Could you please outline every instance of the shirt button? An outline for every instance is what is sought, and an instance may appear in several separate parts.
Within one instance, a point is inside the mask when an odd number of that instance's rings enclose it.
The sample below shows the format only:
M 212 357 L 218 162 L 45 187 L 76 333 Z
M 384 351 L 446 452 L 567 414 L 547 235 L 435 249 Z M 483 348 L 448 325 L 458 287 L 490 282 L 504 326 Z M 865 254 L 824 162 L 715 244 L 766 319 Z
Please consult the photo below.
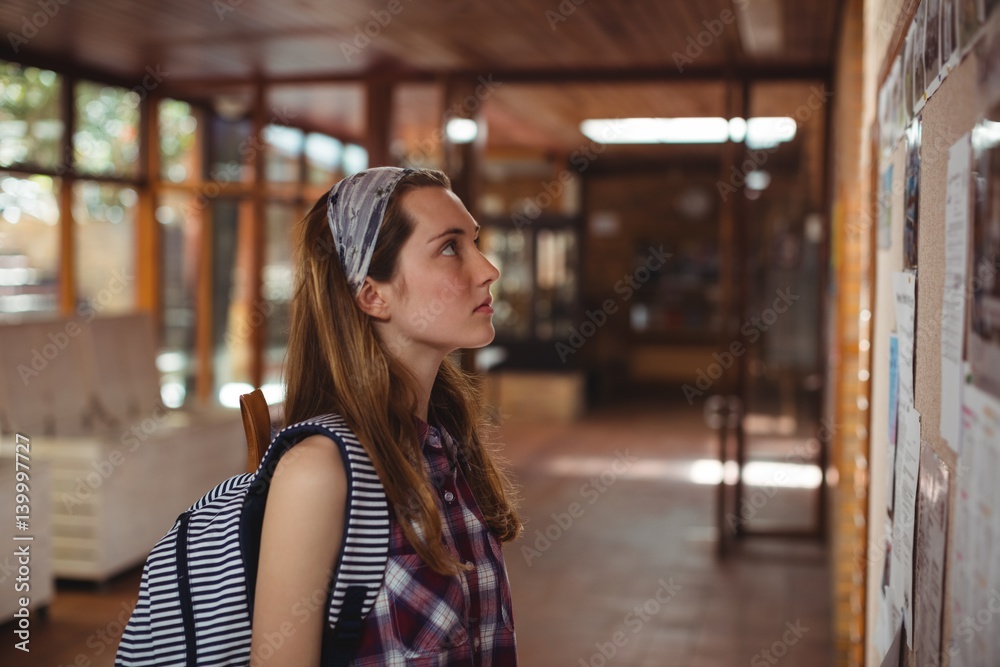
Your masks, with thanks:
M 480 646 L 480 640 L 477 636 L 474 640 L 474 645 L 477 650 Z
M 445 491 L 444 496 L 444 497 L 447 502 L 451 502 L 455 499 L 454 494 L 453 494 L 449 491 Z

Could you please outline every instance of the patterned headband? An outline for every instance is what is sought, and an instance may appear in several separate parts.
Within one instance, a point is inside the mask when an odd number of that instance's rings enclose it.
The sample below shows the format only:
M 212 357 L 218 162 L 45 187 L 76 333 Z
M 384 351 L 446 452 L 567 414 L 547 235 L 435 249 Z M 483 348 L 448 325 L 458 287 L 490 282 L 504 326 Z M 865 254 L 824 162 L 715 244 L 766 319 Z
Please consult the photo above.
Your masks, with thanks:
M 330 191 L 328 201 L 328 220 L 335 243 L 342 268 L 353 296 L 359 294 L 368 270 L 389 197 L 401 178 L 414 169 L 391 167 L 377 167 L 360 172 L 338 182 Z

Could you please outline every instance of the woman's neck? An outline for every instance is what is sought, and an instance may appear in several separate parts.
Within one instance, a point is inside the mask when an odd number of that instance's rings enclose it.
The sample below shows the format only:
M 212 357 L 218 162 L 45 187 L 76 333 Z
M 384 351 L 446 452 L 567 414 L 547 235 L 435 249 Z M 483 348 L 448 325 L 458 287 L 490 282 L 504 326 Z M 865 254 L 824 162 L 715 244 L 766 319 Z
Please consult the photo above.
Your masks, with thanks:
M 424 357 L 412 355 L 408 358 L 397 358 L 397 361 L 411 373 L 416 384 L 416 406 L 414 414 L 424 421 L 428 422 L 429 403 L 430 397 L 443 357 L 429 356 Z

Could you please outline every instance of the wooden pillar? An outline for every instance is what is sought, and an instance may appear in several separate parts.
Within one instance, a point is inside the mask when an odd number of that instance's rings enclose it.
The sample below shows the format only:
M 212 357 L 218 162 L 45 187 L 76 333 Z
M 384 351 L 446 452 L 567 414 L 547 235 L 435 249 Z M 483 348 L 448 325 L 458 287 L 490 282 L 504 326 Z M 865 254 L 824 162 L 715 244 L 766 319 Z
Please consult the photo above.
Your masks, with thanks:
M 747 209 L 747 201 L 744 182 L 733 196 L 735 197 L 733 215 L 735 251 L 733 255 L 736 263 L 733 267 L 736 287 L 734 297 L 736 318 L 733 326 L 741 331 L 742 323 L 746 321 L 748 313 L 749 292 L 748 257 L 750 251 L 747 227 L 751 224 Z M 739 471 L 735 486 L 737 502 L 741 502 L 743 498 L 743 472 L 746 461 L 746 447 L 747 441 L 744 421 L 748 411 L 747 378 L 748 355 L 739 355 L 736 367 L 736 385 L 735 394 L 742 403 L 741 418 L 736 420 L 734 432 L 736 447 L 736 461 Z M 747 157 L 747 136 L 749 132 L 749 121 L 751 117 L 751 82 L 744 77 L 740 82 L 739 96 L 740 116 L 747 121 L 747 131 L 740 146 L 738 172 L 743 173 L 742 164 Z M 745 526 L 741 521 L 735 527 L 737 538 L 745 535 Z M 737 335 L 730 340 L 739 340 Z
M 473 80 L 450 78 L 445 81 L 444 89 L 445 101 L 445 110 L 442 129 L 445 171 L 452 180 L 453 189 L 474 217 L 478 217 L 478 197 L 481 190 L 481 171 L 486 144 L 487 129 L 482 107 L 485 101 L 477 92 L 478 81 Z M 450 119 L 460 118 L 473 120 L 477 125 L 478 131 L 474 141 L 467 143 L 455 143 L 448 137 L 447 126 Z
M 266 163 L 264 151 L 258 150 L 253 153 L 253 168 L 252 207 L 250 240 L 250 259 L 247 271 L 248 289 L 244 314 L 250 333 L 249 347 L 250 359 L 249 375 L 251 385 L 258 389 L 263 383 L 263 360 L 267 329 L 267 321 L 264 317 L 259 323 L 253 314 L 258 311 L 263 312 L 263 290 L 262 286 L 264 257 L 266 200 L 265 194 L 266 182 Z M 262 143 L 267 120 L 267 110 L 266 106 L 267 90 L 264 83 L 260 82 L 255 86 L 251 134 Z
M 154 216 L 160 189 L 160 168 L 159 97 L 154 91 L 145 99 L 141 108 L 141 123 L 144 139 L 140 144 L 144 168 L 144 183 L 139 189 L 139 198 L 136 235 L 136 272 L 137 288 L 136 293 L 137 309 L 149 311 L 152 317 L 157 345 L 162 341 L 162 258 L 160 254 L 160 228 Z
M 366 100 L 366 116 L 367 120 L 366 137 L 366 145 L 369 167 L 390 166 L 394 164 L 390 151 L 393 96 L 393 86 L 390 82 L 379 79 L 372 79 L 367 83 Z
M 62 175 L 58 191 L 59 209 L 59 251 L 60 265 L 58 283 L 58 311 L 61 316 L 72 316 L 76 310 L 76 289 L 75 224 L 72 207 L 73 198 L 74 174 L 73 137 L 76 125 L 74 102 L 75 77 L 68 74 L 63 77 L 63 86 L 61 99 L 62 113 L 65 122 L 61 148 L 63 159 L 58 168 Z
M 211 205 L 207 205 L 200 213 L 198 240 L 198 253 L 196 275 L 196 318 L 195 323 L 196 349 L 196 395 L 199 403 L 205 406 L 211 399 L 212 389 L 214 384 L 213 343 L 212 329 L 213 325 L 213 296 L 212 285 L 213 213 Z

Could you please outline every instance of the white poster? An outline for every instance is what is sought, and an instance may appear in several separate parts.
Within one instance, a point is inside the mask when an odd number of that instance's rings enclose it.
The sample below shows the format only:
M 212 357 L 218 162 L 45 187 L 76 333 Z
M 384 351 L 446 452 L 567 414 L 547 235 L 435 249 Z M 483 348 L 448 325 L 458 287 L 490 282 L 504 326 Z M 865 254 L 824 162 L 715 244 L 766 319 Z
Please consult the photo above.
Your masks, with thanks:
M 893 281 L 896 324 L 896 332 L 898 339 L 898 350 L 899 390 L 898 403 L 899 417 L 902 421 L 905 408 L 914 406 L 914 368 L 913 359 L 914 355 L 915 331 L 914 323 L 915 307 L 916 276 L 914 272 L 905 271 L 893 273 Z
M 950 571 L 951 641 L 947 649 L 953 667 L 974 667 L 978 665 L 996 665 L 1000 657 L 1000 635 L 988 620 L 995 620 L 995 610 L 1000 609 L 1000 561 L 997 556 L 1000 545 L 1000 485 L 997 481 L 997 472 L 1000 468 L 1000 400 L 970 384 L 964 388 L 962 443 L 958 458 L 956 481 L 955 528 L 952 544 Z
M 914 408 L 900 405 L 900 418 L 906 427 L 900 431 L 901 439 L 897 444 L 897 463 L 895 487 L 891 574 L 895 608 L 902 612 L 906 633 L 907 646 L 912 649 L 914 632 L 913 617 L 913 555 L 915 520 L 915 510 L 920 452 L 920 415 Z
M 962 375 L 962 356 L 965 337 L 965 319 L 966 281 L 970 220 L 969 198 L 971 159 L 970 135 L 966 134 L 950 148 L 947 171 L 947 187 L 945 221 L 945 271 L 941 326 L 941 396 L 940 433 L 951 449 L 957 452 L 961 437 L 962 402 L 961 395 L 964 383 Z

